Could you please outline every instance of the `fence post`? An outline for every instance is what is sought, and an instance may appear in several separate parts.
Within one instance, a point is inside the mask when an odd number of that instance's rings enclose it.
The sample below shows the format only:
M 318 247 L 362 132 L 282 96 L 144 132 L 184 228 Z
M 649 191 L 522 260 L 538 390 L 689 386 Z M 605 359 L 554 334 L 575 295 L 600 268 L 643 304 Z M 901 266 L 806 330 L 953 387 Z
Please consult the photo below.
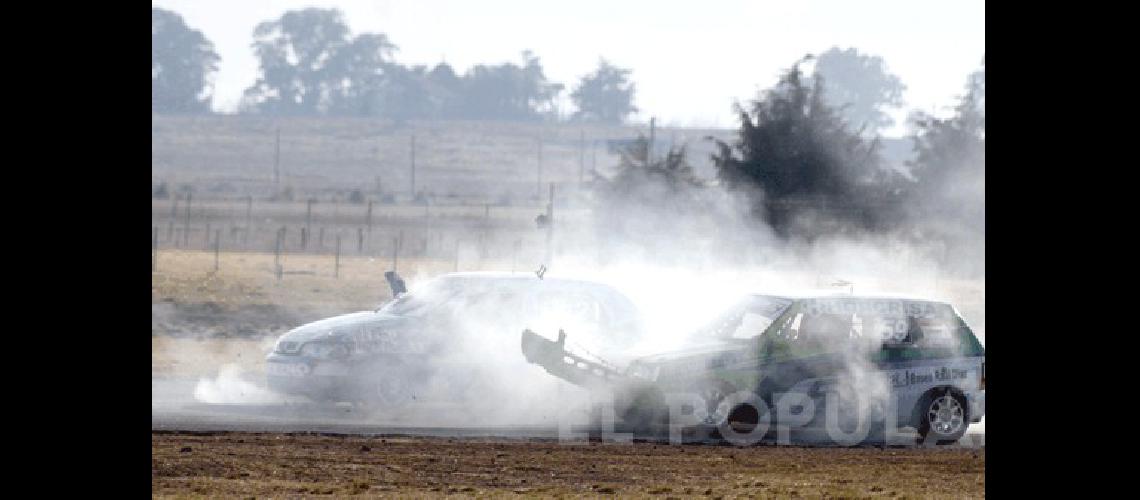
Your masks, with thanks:
M 364 234 L 363 229 L 358 227 L 358 253 L 363 253 Z
M 324 229 L 325 229 L 323 226 L 319 228 L 318 249 L 319 250 L 323 249 L 323 243 Z
M 366 223 L 368 232 L 370 235 L 372 228 L 372 219 L 373 205 L 373 201 L 369 200 L 368 204 L 366 216 Z
M 172 200 L 172 204 L 171 215 L 168 226 L 167 236 L 167 240 L 168 244 L 172 241 L 173 237 L 174 228 L 174 224 L 177 218 L 178 198 L 178 194 L 173 192 Z
M 334 278 L 339 278 L 339 261 L 341 245 L 341 236 L 338 234 L 336 237 L 336 241 L 334 263 Z
M 311 232 L 312 206 L 314 202 L 314 199 L 310 197 L 306 203 L 306 223 L 305 230 L 302 234 L 302 250 L 307 250 L 307 242 Z
M 401 230 L 398 237 L 393 237 L 393 257 L 392 270 L 397 272 L 398 268 L 398 260 L 400 248 L 402 245 L 403 235 L 403 231 Z
M 282 274 L 282 268 L 280 262 L 280 256 L 282 249 L 283 237 L 285 228 L 281 227 L 277 232 L 277 236 L 275 246 L 275 251 L 274 270 L 277 280 L 280 281 Z
M 251 230 L 251 219 L 252 203 L 253 199 L 252 195 L 248 195 L 247 198 L 246 217 L 245 230 L 243 243 L 248 250 L 249 237 Z
M 158 242 L 158 227 L 154 225 L 153 229 L 152 244 L 152 272 L 157 271 Z
M 220 229 L 216 229 L 215 237 L 214 242 L 215 264 L 214 270 L 216 273 L 219 269 L 220 240 Z
M 207 221 L 205 230 L 204 241 L 204 250 L 208 251 L 210 247 L 210 242 L 211 224 Z
M 184 227 L 183 240 L 183 246 L 189 248 L 189 231 L 191 211 L 191 202 L 192 194 L 188 192 L 186 200 L 186 207 Z

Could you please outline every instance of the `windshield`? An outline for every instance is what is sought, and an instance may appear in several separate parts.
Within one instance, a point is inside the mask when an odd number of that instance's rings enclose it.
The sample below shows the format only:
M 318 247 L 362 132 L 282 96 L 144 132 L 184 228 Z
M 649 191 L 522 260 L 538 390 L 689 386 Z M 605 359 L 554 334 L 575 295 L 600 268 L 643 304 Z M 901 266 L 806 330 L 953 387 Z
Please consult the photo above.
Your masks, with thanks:
M 749 339 L 757 337 L 765 331 L 788 307 L 792 303 L 791 299 L 781 297 L 754 295 L 746 298 L 729 309 L 706 327 L 698 331 L 695 337 L 727 340 L 734 339 Z

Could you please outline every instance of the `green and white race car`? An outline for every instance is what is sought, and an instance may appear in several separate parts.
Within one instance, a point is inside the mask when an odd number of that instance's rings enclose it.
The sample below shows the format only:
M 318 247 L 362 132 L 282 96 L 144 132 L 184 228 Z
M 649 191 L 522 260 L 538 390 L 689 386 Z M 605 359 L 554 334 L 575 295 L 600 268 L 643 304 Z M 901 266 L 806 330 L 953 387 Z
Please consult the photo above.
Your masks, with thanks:
M 522 350 L 529 361 L 544 367 L 548 372 L 585 387 L 612 392 L 616 416 L 634 427 L 698 422 L 714 425 L 724 434 L 740 435 L 781 426 L 803 427 L 840 424 L 853 420 L 915 428 L 923 441 L 944 444 L 959 441 L 971 423 L 980 422 L 985 410 L 984 347 L 953 306 L 940 302 L 897 297 L 855 296 L 799 296 L 749 295 L 690 337 L 683 350 L 638 358 L 620 369 L 579 358 L 560 348 L 567 334 L 560 332 L 559 341 L 551 341 L 529 330 L 523 332 Z

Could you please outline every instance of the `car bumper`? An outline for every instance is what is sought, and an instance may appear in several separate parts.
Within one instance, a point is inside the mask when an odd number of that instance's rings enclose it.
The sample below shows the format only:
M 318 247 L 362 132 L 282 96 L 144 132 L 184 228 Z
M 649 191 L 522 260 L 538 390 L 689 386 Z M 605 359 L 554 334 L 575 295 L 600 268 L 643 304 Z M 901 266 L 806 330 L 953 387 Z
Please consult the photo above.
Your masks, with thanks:
M 286 356 L 273 354 L 266 361 L 266 381 L 269 389 L 275 392 L 291 395 L 300 395 L 316 399 L 341 399 L 350 395 L 349 386 L 352 379 L 348 367 L 340 363 L 309 359 L 298 356 Z
M 971 423 L 977 423 L 981 421 L 985 414 L 985 390 L 966 392 L 970 420 Z

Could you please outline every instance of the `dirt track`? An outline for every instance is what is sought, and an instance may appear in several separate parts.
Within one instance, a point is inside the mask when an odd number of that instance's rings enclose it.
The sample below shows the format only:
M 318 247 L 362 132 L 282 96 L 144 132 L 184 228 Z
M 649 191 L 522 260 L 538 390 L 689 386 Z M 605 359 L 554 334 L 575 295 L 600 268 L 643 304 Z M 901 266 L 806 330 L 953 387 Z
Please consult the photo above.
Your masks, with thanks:
M 152 494 L 157 497 L 192 495 L 227 496 L 273 496 L 319 494 L 422 497 L 449 495 L 476 496 L 597 496 L 601 494 L 732 497 L 776 496 L 909 497 L 979 497 L 985 494 L 985 449 L 747 447 L 602 443 L 560 444 L 555 442 L 404 437 L 366 437 L 301 434 L 152 432 Z

